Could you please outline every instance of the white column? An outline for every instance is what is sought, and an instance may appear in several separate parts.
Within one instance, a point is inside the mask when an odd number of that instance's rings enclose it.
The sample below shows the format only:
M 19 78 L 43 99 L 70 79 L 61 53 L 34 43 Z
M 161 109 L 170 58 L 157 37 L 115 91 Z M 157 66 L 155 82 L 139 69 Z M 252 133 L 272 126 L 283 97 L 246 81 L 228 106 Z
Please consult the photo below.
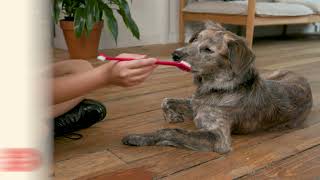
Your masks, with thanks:
M 49 56 L 50 36 L 51 16 L 49 16 L 49 1 L 37 0 L 30 0 L 26 1 L 7 1 L 4 6 L 0 6 L 0 19 L 1 23 L 0 34 L 1 63 L 0 80 L 1 83 L 0 96 L 1 101 L 0 106 L 1 121 L 0 132 L 0 179 L 48 179 L 49 169 L 49 163 L 51 152 L 51 130 L 48 111 L 49 103 L 49 91 L 47 79 L 50 77 L 50 73 L 44 71 L 48 66 L 51 57 Z M 8 151 L 12 153 L 23 153 L 23 157 L 16 158 L 16 163 L 13 163 L 13 156 L 8 153 Z M 18 165 L 24 162 L 30 162 L 27 166 L 32 168 L 27 170 Z M 41 158 L 39 166 L 31 158 L 37 159 Z M 12 171 L 17 170 L 17 172 Z

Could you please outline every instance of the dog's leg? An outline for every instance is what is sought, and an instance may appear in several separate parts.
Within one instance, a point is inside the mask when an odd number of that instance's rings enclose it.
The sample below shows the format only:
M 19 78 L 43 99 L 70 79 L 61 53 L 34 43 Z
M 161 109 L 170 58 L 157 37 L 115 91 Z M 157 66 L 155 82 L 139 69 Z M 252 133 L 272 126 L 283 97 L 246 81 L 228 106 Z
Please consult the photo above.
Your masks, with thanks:
M 183 122 L 184 120 L 189 119 L 191 120 L 193 117 L 193 113 L 190 99 L 179 99 L 169 98 L 165 98 L 163 101 L 161 106 L 164 113 L 164 118 L 170 123 Z
M 122 139 L 123 144 L 135 146 L 149 146 L 153 145 L 168 146 L 182 147 L 194 150 L 201 151 L 214 151 L 220 153 L 228 153 L 231 149 L 231 144 L 230 129 L 222 129 L 218 126 L 216 129 L 208 130 L 202 129 L 198 131 L 188 131 L 180 129 L 162 129 L 152 133 L 128 135 Z

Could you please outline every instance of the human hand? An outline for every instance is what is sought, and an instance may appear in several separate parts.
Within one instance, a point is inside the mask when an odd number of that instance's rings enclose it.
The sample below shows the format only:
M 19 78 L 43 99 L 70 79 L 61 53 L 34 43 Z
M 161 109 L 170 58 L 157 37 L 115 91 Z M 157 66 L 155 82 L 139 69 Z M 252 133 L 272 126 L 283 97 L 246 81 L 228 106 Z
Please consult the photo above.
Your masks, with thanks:
M 137 60 L 125 61 L 112 61 L 108 63 L 111 67 L 108 73 L 109 84 L 126 87 L 137 85 L 141 83 L 146 80 L 157 66 L 156 64 L 155 66 L 156 59 L 152 58 L 146 58 L 146 55 L 132 54 L 128 54 L 124 53 L 126 54 L 121 54 L 116 57 L 129 58 L 133 58 Z

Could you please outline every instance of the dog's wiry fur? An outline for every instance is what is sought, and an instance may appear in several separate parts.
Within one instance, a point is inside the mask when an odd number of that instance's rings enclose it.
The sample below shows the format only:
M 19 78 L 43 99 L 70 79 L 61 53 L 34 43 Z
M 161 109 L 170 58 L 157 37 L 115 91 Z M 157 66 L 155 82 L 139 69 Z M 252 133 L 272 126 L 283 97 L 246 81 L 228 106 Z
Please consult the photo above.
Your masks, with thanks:
M 195 34 L 188 45 L 175 51 L 175 55 L 182 60 L 191 64 L 194 81 L 197 88 L 191 99 L 174 99 L 168 98 L 164 99 L 162 106 L 165 118 L 170 122 L 181 122 L 187 119 L 193 119 L 198 131 L 190 131 L 179 129 L 162 129 L 152 133 L 136 135 L 129 135 L 123 138 L 122 143 L 129 145 L 143 146 L 146 145 L 164 145 L 189 148 L 190 149 L 202 151 L 214 151 L 220 153 L 225 153 L 231 151 L 231 133 L 243 134 L 251 132 L 284 126 L 293 128 L 299 126 L 305 120 L 311 109 L 312 105 L 312 96 L 310 87 L 306 79 L 291 72 L 285 71 L 275 71 L 260 75 L 254 66 L 255 57 L 253 53 L 248 47 L 244 39 L 224 29 L 220 25 L 209 22 L 204 30 Z

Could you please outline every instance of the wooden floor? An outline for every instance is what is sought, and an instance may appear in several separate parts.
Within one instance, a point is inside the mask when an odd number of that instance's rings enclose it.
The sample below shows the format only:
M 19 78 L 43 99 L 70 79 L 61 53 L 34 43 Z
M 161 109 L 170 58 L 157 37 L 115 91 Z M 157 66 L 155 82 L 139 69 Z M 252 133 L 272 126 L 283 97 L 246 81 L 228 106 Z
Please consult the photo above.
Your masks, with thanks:
M 148 132 L 167 127 L 178 127 L 191 130 L 195 128 L 191 121 L 172 125 L 165 122 L 160 108 L 161 100 L 166 97 L 189 97 L 194 89 L 192 84 L 191 75 L 173 68 L 159 67 L 152 76 L 143 84 L 133 88 L 107 87 L 88 94 L 88 98 L 94 98 L 104 103 L 107 107 L 109 113 L 106 120 L 80 132 L 84 137 L 79 140 L 71 140 L 64 138 L 55 139 L 54 157 L 55 179 L 62 179 L 152 179 L 267 179 L 271 178 L 278 179 L 288 178 L 309 179 L 320 179 L 320 37 L 304 37 L 304 38 L 272 39 L 257 40 L 253 47 L 257 57 L 256 65 L 260 68 L 271 69 L 286 69 L 294 71 L 308 78 L 313 90 L 314 104 L 313 110 L 308 119 L 303 129 L 280 132 L 259 133 L 242 136 L 233 136 L 233 151 L 226 155 L 221 155 L 211 152 L 198 152 L 168 147 L 130 147 L 122 145 L 120 141 L 122 137 L 130 133 L 139 133 Z M 169 58 L 170 53 L 180 44 L 171 44 L 167 45 L 158 45 L 106 51 L 110 56 L 123 52 L 139 53 L 162 58 Z M 65 51 L 54 50 L 56 60 L 66 59 L 67 55 Z M 98 61 L 90 60 L 94 65 L 98 65 Z

